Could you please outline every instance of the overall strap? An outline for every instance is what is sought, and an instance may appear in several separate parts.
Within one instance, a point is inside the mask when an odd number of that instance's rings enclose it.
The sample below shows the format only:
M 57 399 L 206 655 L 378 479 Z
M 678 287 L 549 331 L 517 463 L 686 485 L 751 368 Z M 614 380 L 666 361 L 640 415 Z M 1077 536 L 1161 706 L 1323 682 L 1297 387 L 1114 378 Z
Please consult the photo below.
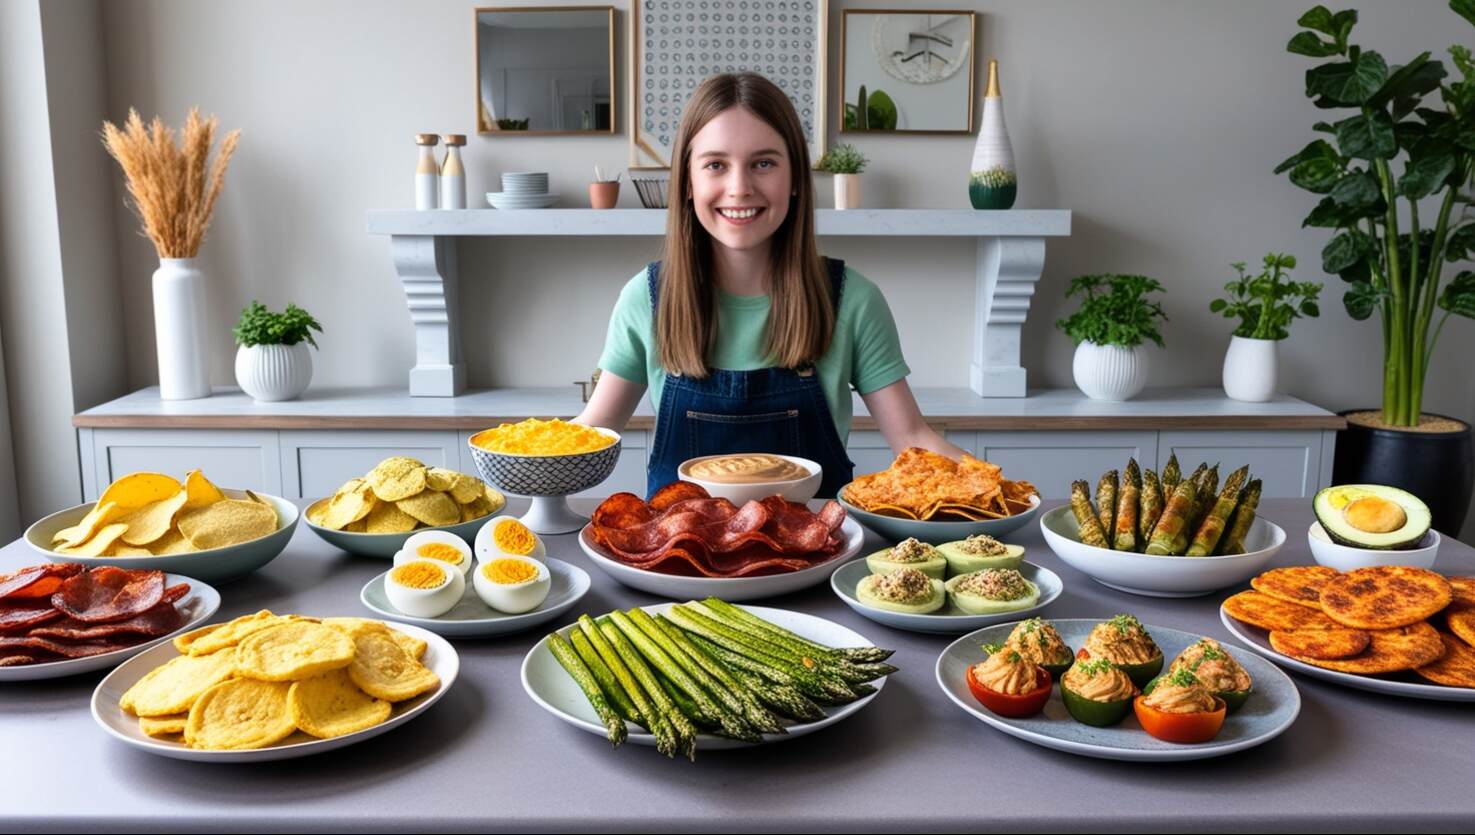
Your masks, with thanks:
M 824 257 L 831 283 L 831 300 L 837 319 L 843 292 L 845 273 L 845 264 L 843 260 Z
M 648 264 L 647 271 L 647 276 L 648 292 L 653 311 L 657 309 L 658 296 L 659 292 L 659 275 L 660 261 L 653 261 Z

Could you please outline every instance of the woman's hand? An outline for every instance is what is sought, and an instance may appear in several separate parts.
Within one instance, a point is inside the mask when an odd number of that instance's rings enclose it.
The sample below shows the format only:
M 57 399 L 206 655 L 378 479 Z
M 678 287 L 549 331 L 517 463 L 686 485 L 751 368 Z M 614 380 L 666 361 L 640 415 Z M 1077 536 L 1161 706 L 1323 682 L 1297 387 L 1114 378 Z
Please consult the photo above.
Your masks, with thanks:
M 905 378 L 861 397 L 895 456 L 910 447 L 918 447 L 945 455 L 956 460 L 960 459 L 967 451 L 948 442 L 926 423 Z
M 623 432 L 625 427 L 646 390 L 647 386 L 626 380 L 606 370 L 601 372 L 599 380 L 583 410 L 572 422 L 580 424 L 606 428 L 616 432 Z

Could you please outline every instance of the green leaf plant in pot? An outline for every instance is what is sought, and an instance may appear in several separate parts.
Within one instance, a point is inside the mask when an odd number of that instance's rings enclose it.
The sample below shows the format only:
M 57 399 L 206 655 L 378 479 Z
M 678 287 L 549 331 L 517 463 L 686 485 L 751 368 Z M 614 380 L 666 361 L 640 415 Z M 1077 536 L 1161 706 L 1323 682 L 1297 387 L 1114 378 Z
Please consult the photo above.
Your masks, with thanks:
M 1380 53 L 1349 42 L 1358 16 L 1355 10 L 1332 12 L 1319 5 L 1301 16 L 1287 51 L 1325 61 L 1305 72 L 1305 94 L 1326 117 L 1312 126 L 1323 135 L 1277 167 L 1294 185 L 1322 196 L 1302 225 L 1333 230 L 1322 254 L 1323 269 L 1347 282 L 1343 305 L 1354 320 L 1377 318 L 1383 333 L 1382 409 L 1345 413 L 1350 427 L 1338 435 L 1333 483 L 1380 483 L 1408 490 L 1430 504 L 1436 528 L 1457 532 L 1467 511 L 1475 474 L 1468 423 L 1421 411 L 1425 382 L 1440 332 L 1451 315 L 1475 319 L 1475 273 L 1465 268 L 1475 250 L 1475 220 L 1470 217 L 1472 171 L 1475 167 L 1475 55 L 1465 46 L 1450 46 L 1451 71 L 1425 51 L 1402 65 L 1390 65 Z M 1450 0 L 1449 7 L 1466 22 L 1475 25 L 1475 0 Z M 1470 40 L 1471 30 L 1451 20 L 1451 38 Z
M 1289 271 L 1296 268 L 1295 256 L 1282 253 L 1271 253 L 1264 256 L 1262 272 L 1257 275 L 1247 274 L 1244 261 L 1231 264 L 1238 276 L 1225 285 L 1226 297 L 1212 300 L 1210 310 L 1227 318 L 1240 320 L 1226 353 L 1222 375 L 1225 392 L 1232 399 L 1262 403 L 1274 397 L 1278 378 L 1277 344 L 1288 336 L 1290 323 L 1296 318 L 1317 316 L 1319 312 L 1317 299 L 1322 287 L 1321 283 L 1291 281 Z
M 861 194 L 860 175 L 869 161 L 864 154 L 852 145 L 841 143 L 835 145 L 825 152 L 815 166 L 815 170 L 832 174 L 834 178 L 834 201 L 836 209 L 855 209 L 861 206 Z
M 1071 281 L 1066 293 L 1067 297 L 1081 296 L 1080 309 L 1055 324 L 1077 344 L 1073 360 L 1073 377 L 1078 388 L 1090 398 L 1111 401 L 1127 401 L 1144 389 L 1148 378 L 1149 362 L 1145 341 L 1151 341 L 1160 347 L 1164 345 L 1158 323 L 1167 318 L 1160 303 L 1147 298 L 1148 293 L 1163 292 L 1163 286 L 1154 279 L 1138 275 L 1109 274 L 1080 276 Z
M 320 324 L 306 311 L 291 303 L 281 313 L 270 311 L 256 300 L 242 311 L 240 319 L 233 331 L 238 347 L 235 363 L 236 378 L 243 391 L 255 400 L 268 402 L 296 399 L 307 387 L 312 377 L 312 361 L 308 346 L 318 347 L 311 331 L 322 331 Z

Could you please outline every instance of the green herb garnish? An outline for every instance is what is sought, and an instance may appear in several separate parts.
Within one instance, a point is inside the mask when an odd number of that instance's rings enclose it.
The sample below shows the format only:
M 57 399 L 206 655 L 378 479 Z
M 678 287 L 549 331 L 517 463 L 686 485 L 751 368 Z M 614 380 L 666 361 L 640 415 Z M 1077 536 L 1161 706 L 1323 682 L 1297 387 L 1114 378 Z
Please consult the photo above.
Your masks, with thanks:
M 1003 650 L 1005 644 L 997 642 L 993 642 L 989 643 L 981 644 L 981 649 L 990 655 L 995 654 Z

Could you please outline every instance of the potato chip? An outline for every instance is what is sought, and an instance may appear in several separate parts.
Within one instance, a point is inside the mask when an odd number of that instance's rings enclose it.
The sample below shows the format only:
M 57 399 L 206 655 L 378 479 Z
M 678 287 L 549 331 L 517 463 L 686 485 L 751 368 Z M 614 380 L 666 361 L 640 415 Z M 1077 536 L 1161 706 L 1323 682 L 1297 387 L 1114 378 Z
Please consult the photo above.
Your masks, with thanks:
M 318 675 L 351 664 L 355 655 L 354 642 L 340 630 L 307 620 L 298 620 L 259 631 L 242 641 L 237 648 L 237 674 L 265 681 L 294 681 Z
M 387 635 L 370 630 L 364 630 L 355 634 L 353 641 L 357 653 L 348 668 L 349 675 L 357 686 L 370 695 L 392 702 L 399 702 L 436 688 L 440 683 L 439 677 L 404 650 L 397 642 Z
M 142 717 L 153 717 L 171 715 L 188 711 L 203 692 L 234 675 L 236 652 L 233 647 L 223 651 L 206 655 L 181 655 L 149 672 L 124 693 L 120 700 L 120 707 Z
M 198 549 L 180 533 L 178 527 L 174 527 L 157 540 L 147 546 L 153 555 L 160 556 L 193 553 Z
M 179 492 L 183 486 L 176 479 L 164 474 L 148 472 L 140 472 L 126 475 L 114 481 L 99 497 L 98 504 L 112 501 L 125 508 L 137 508 L 169 498 Z
M 172 643 L 181 654 L 189 654 L 191 647 L 203 637 L 216 631 L 226 624 L 212 624 L 192 630 L 174 638 Z
M 324 518 L 330 499 L 321 499 L 308 506 L 304 513 L 309 522 L 320 527 L 325 527 Z
M 293 723 L 299 729 L 318 738 L 330 738 L 349 734 L 375 726 L 388 719 L 393 709 L 389 702 L 369 695 L 357 687 L 343 668 L 323 675 L 293 683 L 288 694 L 288 707 Z
M 375 506 L 364 519 L 366 533 L 399 533 L 414 530 L 419 524 L 419 520 L 399 509 L 395 502 L 377 502 Z
M 226 499 L 225 494 L 215 485 L 206 478 L 200 470 L 196 469 L 189 472 L 186 477 L 184 488 L 189 496 L 183 508 L 192 509 Z
M 1271 631 L 1268 638 L 1273 649 L 1285 655 L 1325 659 L 1333 659 L 1353 657 L 1365 651 L 1371 640 L 1371 635 L 1368 631 L 1342 628 L 1325 630 L 1315 629 L 1288 631 Z
M 260 538 L 276 531 L 280 522 L 276 512 L 270 507 L 246 500 L 227 499 L 216 503 L 180 514 L 178 521 L 179 530 L 194 547 L 201 550 L 230 546 Z
M 59 547 L 55 549 L 56 553 L 72 556 L 98 557 L 105 553 L 113 544 L 129 528 L 126 523 L 119 522 L 107 525 L 98 530 L 90 539 L 75 547 Z
M 290 621 L 293 616 L 276 616 L 269 610 L 263 609 L 253 614 L 238 617 L 224 624 L 218 625 L 208 633 L 202 633 L 192 642 L 188 651 L 193 655 L 207 655 L 235 645 L 248 636 L 258 631 Z
M 202 693 L 190 711 L 185 731 L 185 740 L 193 748 L 213 750 L 236 750 L 262 748 L 285 739 L 296 730 L 287 702 L 290 685 L 284 682 L 270 682 L 251 679 L 233 679 L 219 683 Z
M 351 479 L 331 498 L 322 514 L 320 526 L 335 530 L 344 530 L 348 524 L 364 519 L 373 508 L 376 501 L 372 488 L 367 481 L 360 479 Z
M 366 475 L 365 479 L 371 487 L 375 496 L 382 501 L 395 502 L 417 495 L 426 489 L 427 469 L 423 463 L 412 458 L 398 456 L 385 459 Z
M 449 491 L 455 501 L 459 504 L 468 504 L 483 495 L 483 485 L 479 478 L 455 471 L 445 471 L 450 473 L 452 481 Z
M 78 524 L 58 531 L 52 541 L 66 547 L 74 547 L 88 540 L 103 526 L 115 522 L 128 513 L 129 509 L 110 501 L 106 503 L 98 502 Z
M 1355 656 L 1342 659 L 1326 659 L 1292 656 L 1313 665 L 1342 672 L 1358 674 L 1372 674 L 1402 671 L 1428 665 L 1437 660 L 1444 654 L 1445 648 L 1437 630 L 1423 622 L 1409 626 L 1384 630 L 1369 630 L 1371 642 L 1365 651 Z
M 140 717 L 139 723 L 141 731 L 145 734 L 152 737 L 161 737 L 184 733 L 188 717 L 188 712 L 156 717 Z
M 426 471 L 426 489 L 449 492 L 456 482 L 457 473 L 444 468 L 432 467 Z
M 490 506 L 489 512 L 495 512 L 501 510 L 506 504 L 506 497 L 499 491 L 482 481 L 482 486 L 483 494 Z
M 113 544 L 104 555 L 111 557 L 150 557 L 155 555 L 147 547 L 135 546 L 124 543 L 120 540 L 113 542 Z
M 376 631 L 387 634 L 414 659 L 421 659 L 428 648 L 428 643 L 387 626 L 382 622 L 364 618 L 348 617 L 323 618 L 323 624 L 341 629 L 352 638 L 360 630 Z
M 367 528 L 366 519 L 360 519 L 344 526 L 342 530 L 346 532 L 359 533 L 367 532 Z
M 413 517 L 431 527 L 439 527 L 459 523 L 461 519 L 461 511 L 449 494 L 427 490 L 418 494 L 396 501 L 398 508 Z
M 1449 582 L 1433 571 L 1409 566 L 1384 565 L 1362 568 L 1341 574 L 1329 580 L 1320 590 L 1321 609 L 1330 617 L 1343 625 L 1366 629 L 1390 629 L 1417 623 L 1444 609 L 1452 600 L 1453 590 Z
M 159 539 L 173 527 L 175 516 L 185 504 L 189 497 L 187 491 L 182 488 L 171 497 L 136 508 L 119 520 L 129 526 L 120 538 L 127 544 L 139 546 L 146 545 Z
M 1251 587 L 1260 592 L 1284 601 L 1303 605 L 1320 610 L 1320 590 L 1327 582 L 1341 574 L 1338 570 L 1329 567 L 1305 565 L 1271 569 L 1251 579 Z
M 1001 518 L 1030 507 L 1029 498 L 1039 492 L 1028 482 L 1009 482 L 1003 479 L 998 466 L 966 454 L 960 462 L 928 450 L 913 447 L 903 451 L 886 470 L 857 477 L 845 490 L 845 500 L 864 510 L 902 518 L 927 520 L 939 514 L 955 519 Z

